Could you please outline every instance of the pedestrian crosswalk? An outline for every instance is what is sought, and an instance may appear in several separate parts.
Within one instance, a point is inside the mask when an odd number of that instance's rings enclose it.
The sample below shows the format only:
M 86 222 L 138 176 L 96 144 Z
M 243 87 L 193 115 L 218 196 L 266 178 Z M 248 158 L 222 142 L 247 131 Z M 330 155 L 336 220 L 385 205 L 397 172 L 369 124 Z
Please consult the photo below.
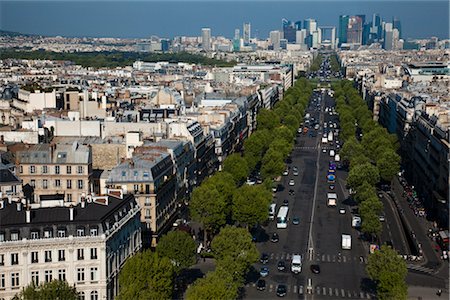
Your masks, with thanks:
M 367 264 L 368 260 L 366 257 L 361 256 L 357 256 L 343 255 L 338 253 L 336 254 L 324 254 L 316 253 L 314 257 L 310 260 L 315 262 L 334 263 L 350 263 Z M 299 253 L 286 253 L 282 252 L 280 253 L 268 253 L 269 260 L 274 261 L 287 260 L 287 261 L 291 260 L 293 255 L 297 254 Z M 304 257 L 310 259 L 306 254 Z
M 435 271 L 433 269 L 422 266 L 410 264 L 408 264 L 407 267 L 410 270 L 417 271 L 429 274 L 433 274 Z
M 295 149 L 298 150 L 313 150 L 317 149 L 317 146 L 296 146 Z
M 314 286 L 310 293 L 309 293 L 307 288 L 303 285 L 287 285 L 287 293 L 289 293 L 301 295 L 312 294 L 320 296 L 324 296 L 344 298 L 355 299 L 372 299 L 372 295 L 368 292 L 351 290 L 333 287 L 323 286 Z M 265 292 L 271 293 L 275 293 L 277 284 L 272 283 L 267 285 Z M 246 284 L 246 288 L 256 288 L 256 283 Z

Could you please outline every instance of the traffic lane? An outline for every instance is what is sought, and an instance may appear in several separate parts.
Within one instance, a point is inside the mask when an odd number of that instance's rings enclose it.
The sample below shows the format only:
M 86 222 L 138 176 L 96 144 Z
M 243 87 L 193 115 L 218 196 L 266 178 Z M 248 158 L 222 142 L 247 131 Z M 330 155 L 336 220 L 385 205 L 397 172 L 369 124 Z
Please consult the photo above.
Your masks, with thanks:
M 407 246 L 406 238 L 396 211 L 396 210 L 386 197 L 381 197 L 380 199 L 384 205 L 385 221 L 383 224 L 383 231 L 381 237 L 382 242 L 384 243 L 388 242 L 392 244 L 393 248 L 397 250 L 400 254 L 405 255 L 410 254 L 409 246 Z

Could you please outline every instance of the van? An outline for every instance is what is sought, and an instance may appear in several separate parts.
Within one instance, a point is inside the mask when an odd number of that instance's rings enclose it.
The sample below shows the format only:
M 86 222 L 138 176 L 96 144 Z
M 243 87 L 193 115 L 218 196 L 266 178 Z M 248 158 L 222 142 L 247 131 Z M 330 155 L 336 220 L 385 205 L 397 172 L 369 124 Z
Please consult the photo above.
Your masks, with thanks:
M 342 234 L 341 245 L 342 249 L 345 250 L 350 250 L 351 248 L 351 235 L 346 234 Z
M 334 150 L 330 150 L 329 154 L 331 158 L 332 156 L 334 159 L 335 155 L 335 151 Z
M 296 254 L 292 256 L 291 270 L 294 274 L 298 274 L 301 273 L 302 269 L 302 256 L 298 254 Z

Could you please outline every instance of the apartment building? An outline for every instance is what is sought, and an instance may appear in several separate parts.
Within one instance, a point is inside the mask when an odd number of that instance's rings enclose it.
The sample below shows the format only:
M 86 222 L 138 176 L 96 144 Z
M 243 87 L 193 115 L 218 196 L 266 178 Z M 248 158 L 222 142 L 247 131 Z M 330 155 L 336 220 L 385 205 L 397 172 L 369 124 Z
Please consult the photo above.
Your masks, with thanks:
M 60 144 L 48 144 L 26 145 L 20 150 L 16 152 L 16 163 L 18 171 L 18 175 L 23 181 L 24 186 L 27 184 L 34 188 L 33 197 L 33 202 L 39 203 L 41 196 L 63 194 L 66 202 L 78 203 L 82 197 L 91 193 L 92 189 L 91 185 L 92 171 L 92 151 L 90 146 L 80 145 L 75 141 L 72 145 Z
M 20 202 L 0 200 L 0 299 L 11 299 L 26 286 L 33 282 L 37 284 L 57 279 L 67 281 L 69 285 L 75 286 L 81 295 L 80 299 L 112 299 L 119 293 L 118 276 L 127 258 L 131 256 L 141 249 L 140 209 L 132 195 L 119 195 L 117 196 L 86 196 L 77 206 L 45 199 L 46 203 L 24 205 L 25 202 Z

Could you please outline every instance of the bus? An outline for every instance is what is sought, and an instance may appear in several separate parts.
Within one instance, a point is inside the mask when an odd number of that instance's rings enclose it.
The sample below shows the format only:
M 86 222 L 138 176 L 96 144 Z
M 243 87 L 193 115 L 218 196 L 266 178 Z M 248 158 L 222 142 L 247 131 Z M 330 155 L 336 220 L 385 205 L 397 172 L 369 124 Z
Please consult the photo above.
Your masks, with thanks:
M 277 219 L 277 228 L 287 228 L 288 218 L 288 206 L 281 206 L 278 212 Z
M 269 220 L 274 220 L 275 218 L 276 209 L 276 205 L 277 204 L 273 203 L 271 205 L 270 203 L 269 210 Z

